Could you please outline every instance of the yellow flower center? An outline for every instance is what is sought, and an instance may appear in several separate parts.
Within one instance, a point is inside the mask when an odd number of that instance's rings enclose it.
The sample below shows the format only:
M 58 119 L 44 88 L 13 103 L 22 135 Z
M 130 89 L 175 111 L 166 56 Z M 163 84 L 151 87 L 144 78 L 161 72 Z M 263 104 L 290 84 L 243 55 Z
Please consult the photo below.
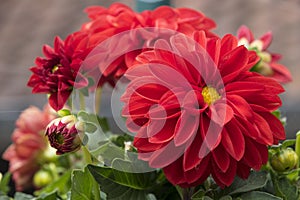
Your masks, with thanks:
M 56 65 L 52 68 L 52 73 L 53 73 L 58 70 L 59 67 Z
M 206 102 L 209 106 L 210 105 L 221 98 L 221 97 L 215 88 L 208 86 L 207 86 L 202 89 L 202 94 L 205 104 Z

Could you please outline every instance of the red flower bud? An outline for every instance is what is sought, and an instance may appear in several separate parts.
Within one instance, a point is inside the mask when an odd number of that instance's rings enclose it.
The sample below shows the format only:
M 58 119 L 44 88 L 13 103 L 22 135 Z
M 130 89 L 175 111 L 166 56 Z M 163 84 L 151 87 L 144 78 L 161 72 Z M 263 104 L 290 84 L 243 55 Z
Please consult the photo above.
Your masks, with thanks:
M 54 119 L 47 127 L 46 131 L 46 135 L 48 138 L 51 146 L 57 149 L 56 154 L 59 154 L 58 155 L 70 152 L 74 152 L 78 150 L 81 146 L 81 141 L 79 135 L 80 130 L 76 128 L 77 118 L 73 115 L 69 115 L 60 118 Z

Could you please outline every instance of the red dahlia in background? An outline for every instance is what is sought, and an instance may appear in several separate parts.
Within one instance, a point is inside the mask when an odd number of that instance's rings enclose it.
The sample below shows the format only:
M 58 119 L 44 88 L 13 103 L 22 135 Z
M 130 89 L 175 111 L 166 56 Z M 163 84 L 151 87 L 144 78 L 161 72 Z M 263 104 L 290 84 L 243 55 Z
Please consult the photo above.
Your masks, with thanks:
M 258 39 L 255 39 L 252 32 L 249 28 L 245 26 L 242 26 L 238 29 L 237 36 L 239 40 L 239 44 L 241 44 L 245 45 L 248 49 L 255 50 L 260 58 L 261 58 L 260 62 L 255 65 L 252 70 L 256 71 L 260 73 L 265 76 L 271 77 L 281 83 L 286 83 L 291 82 L 292 78 L 290 73 L 288 69 L 283 65 L 278 63 L 281 58 L 281 56 L 282 55 L 269 52 L 268 49 L 272 41 L 272 37 L 273 37 L 271 32 L 268 32 L 262 36 Z
M 122 98 L 125 105 L 122 113 L 127 119 L 126 123 L 129 130 L 136 133 L 133 143 L 139 153 L 139 158 L 149 162 L 150 167 L 163 168 L 165 175 L 171 183 L 185 187 L 195 186 L 203 182 L 211 174 L 218 185 L 222 187 L 230 185 L 236 174 L 243 178 L 247 178 L 251 168 L 258 170 L 268 159 L 268 145 L 272 145 L 285 138 L 285 134 L 282 124 L 271 112 L 275 110 L 282 104 L 278 95 L 284 91 L 281 85 L 275 81 L 250 70 L 259 60 L 255 52 L 249 51 L 243 46 L 238 46 L 238 41 L 233 35 L 227 35 L 222 38 L 206 36 L 203 31 L 194 33 L 194 41 L 181 34 L 173 36 L 168 40 L 158 40 L 155 44 L 153 50 L 144 52 L 137 57 L 138 64 L 129 68 L 125 75 L 131 80 Z
M 28 82 L 28 86 L 33 88 L 32 91 L 34 93 L 44 93 L 49 94 L 49 103 L 52 108 L 57 111 L 62 109 L 69 97 L 72 92 L 75 81 L 76 79 L 76 87 L 80 88 L 88 85 L 88 80 L 78 73 L 79 67 L 82 63 L 78 63 L 79 58 L 74 57 L 74 52 L 79 45 L 82 39 L 82 35 L 79 33 L 74 33 L 76 34 L 69 35 L 65 41 L 62 40 L 58 37 L 55 38 L 54 45 L 54 49 L 46 44 L 43 48 L 43 52 L 45 57 L 37 57 L 35 61 L 36 65 L 30 68 L 33 74 L 30 78 Z
M 197 30 L 203 30 L 212 35 L 209 31 L 216 26 L 214 21 L 198 11 L 186 8 L 179 8 L 175 9 L 167 6 L 162 6 L 152 11 L 145 11 L 141 13 L 136 13 L 129 7 L 120 3 L 114 3 L 108 9 L 100 6 L 93 6 L 86 9 L 91 21 L 85 23 L 80 31 L 85 33 L 88 37 L 87 47 L 90 49 L 94 48 L 102 42 L 114 35 L 139 28 L 155 27 L 162 29 L 168 29 L 184 33 L 190 35 Z M 106 78 L 102 78 L 99 83 L 100 87 L 105 81 L 111 82 L 112 86 L 114 81 L 119 79 L 124 74 L 127 69 L 134 61 L 136 57 L 144 48 L 148 48 L 157 39 L 166 36 L 158 30 L 154 33 L 147 33 L 147 28 L 141 33 L 136 33 L 135 31 L 127 32 L 130 36 L 126 35 L 122 35 L 126 38 L 119 37 L 109 49 L 107 54 L 118 54 L 122 49 L 136 49 L 133 51 L 129 51 L 117 58 L 107 66 L 100 64 L 99 68 L 102 74 Z M 175 32 L 169 31 L 170 34 Z

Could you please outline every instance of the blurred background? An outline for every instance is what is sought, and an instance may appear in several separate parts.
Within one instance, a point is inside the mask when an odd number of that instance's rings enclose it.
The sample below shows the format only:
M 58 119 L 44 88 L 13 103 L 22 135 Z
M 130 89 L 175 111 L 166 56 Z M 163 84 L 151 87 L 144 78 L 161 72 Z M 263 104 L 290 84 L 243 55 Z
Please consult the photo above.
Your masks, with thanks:
M 26 87 L 27 82 L 30 75 L 28 68 L 33 66 L 35 57 L 42 55 L 41 50 L 42 46 L 46 43 L 52 45 L 54 37 L 58 35 L 63 38 L 72 32 L 78 30 L 83 22 L 87 21 L 87 17 L 83 11 L 84 8 L 91 5 L 97 5 L 108 6 L 115 1 L 109 0 L 1 0 L 0 9 L 0 23 L 1 27 L 0 32 L 0 156 L 11 142 L 11 134 L 14 128 L 14 123 L 20 113 L 30 105 L 34 105 L 41 108 L 46 103 L 46 99 L 44 95 L 32 95 L 30 88 Z M 207 16 L 215 20 L 218 26 L 215 32 L 221 35 L 229 33 L 236 34 L 237 29 L 243 24 L 247 25 L 254 33 L 257 38 L 267 31 L 272 30 L 274 38 L 270 51 L 282 54 L 283 56 L 281 63 L 288 66 L 293 76 L 293 82 L 285 86 L 286 92 L 282 96 L 284 103 L 282 110 L 284 115 L 287 116 L 287 124 L 286 128 L 288 137 L 293 138 L 300 126 L 300 81 L 300 65 L 300 0 L 253 0 L 249 1 L 241 0 L 171 0 L 173 7 L 189 7 L 201 11 Z M 0 159 L 0 172 L 5 172 L 7 169 L 7 163 Z M 135 9 L 135 4 L 134 0 L 124 0 L 118 1 L 126 4 Z

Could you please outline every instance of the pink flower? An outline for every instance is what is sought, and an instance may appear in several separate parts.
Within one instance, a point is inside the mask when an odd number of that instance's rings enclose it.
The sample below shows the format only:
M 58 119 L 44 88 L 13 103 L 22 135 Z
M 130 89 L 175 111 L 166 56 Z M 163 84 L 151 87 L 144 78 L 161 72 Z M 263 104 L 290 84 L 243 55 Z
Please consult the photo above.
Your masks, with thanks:
M 256 71 L 260 73 L 265 76 L 271 77 L 281 83 L 287 83 L 291 81 L 292 79 L 291 75 L 288 69 L 283 65 L 279 63 L 277 63 L 281 60 L 281 55 L 269 52 L 268 49 L 272 41 L 272 33 L 268 32 L 259 38 L 260 39 L 255 39 L 251 30 L 247 27 L 243 25 L 238 29 L 237 36 L 239 40 L 239 44 L 245 45 L 247 48 L 256 51 L 258 55 L 261 59 L 259 63 L 253 67 L 252 71 Z
M 12 174 L 16 185 L 16 189 L 20 191 L 24 190 L 32 186 L 32 179 L 35 172 L 39 170 L 40 166 L 39 161 L 39 156 L 47 147 L 47 143 L 46 139 L 43 134 L 46 127 L 51 120 L 55 117 L 51 112 L 49 106 L 45 106 L 43 112 L 36 107 L 32 106 L 24 110 L 16 122 L 16 127 L 12 135 L 12 139 L 13 143 L 7 148 L 3 155 L 3 159 L 9 161 L 9 170 Z

